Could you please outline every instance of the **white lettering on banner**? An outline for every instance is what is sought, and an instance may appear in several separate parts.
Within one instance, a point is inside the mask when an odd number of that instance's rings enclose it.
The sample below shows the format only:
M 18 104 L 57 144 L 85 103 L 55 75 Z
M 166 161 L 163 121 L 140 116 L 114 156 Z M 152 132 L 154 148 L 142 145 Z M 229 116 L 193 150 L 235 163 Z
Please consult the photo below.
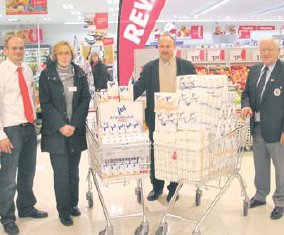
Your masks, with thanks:
M 134 8 L 131 12 L 129 19 L 130 21 L 134 22 L 138 25 L 139 25 L 144 28 L 145 28 L 146 25 L 150 17 L 149 14 L 145 14 L 144 16 L 145 16 L 143 20 L 143 13 L 139 12 L 138 13 L 136 16 L 137 10 L 135 9 Z
M 139 0 L 144 3 L 142 3 L 142 4 L 138 2 L 136 2 L 134 3 L 134 7 L 140 9 L 149 11 L 152 10 L 153 6 L 148 0 Z
M 129 21 L 134 22 L 132 23 L 127 25 L 123 35 L 126 39 L 138 45 L 140 44 L 141 39 L 140 37 L 144 35 L 144 30 L 148 22 L 150 17 L 149 14 L 141 12 L 142 11 L 137 11 L 137 9 L 148 11 L 152 10 L 153 6 L 149 0 L 139 0 L 134 3 L 134 8 L 133 8 L 129 17 Z M 138 29 L 137 26 L 140 26 L 144 29 Z

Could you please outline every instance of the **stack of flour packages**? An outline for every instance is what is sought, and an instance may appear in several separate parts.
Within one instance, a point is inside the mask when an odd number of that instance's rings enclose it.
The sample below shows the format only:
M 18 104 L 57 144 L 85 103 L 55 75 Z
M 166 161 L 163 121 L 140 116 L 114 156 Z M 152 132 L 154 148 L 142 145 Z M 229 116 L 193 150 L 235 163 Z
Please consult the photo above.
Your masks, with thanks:
M 171 161 L 176 157 L 181 158 L 182 155 L 198 156 L 199 152 L 207 147 L 217 139 L 223 137 L 228 133 L 236 129 L 236 121 L 235 92 L 228 90 L 228 82 L 226 76 L 218 75 L 186 75 L 177 77 L 176 88 L 176 93 L 162 93 L 164 92 L 155 93 L 155 111 L 156 115 L 155 120 L 154 142 L 155 146 L 155 164 L 157 176 L 163 179 L 169 178 L 171 180 L 175 180 L 177 176 L 175 172 L 170 178 L 160 174 L 167 172 L 173 172 L 174 164 L 180 164 L 180 161 Z M 173 155 L 170 159 L 171 163 L 158 161 L 163 161 L 166 148 Z M 191 167 L 198 169 L 200 165 L 191 164 Z M 186 173 L 190 169 L 185 169 Z M 188 158 L 182 160 L 188 161 Z M 180 154 L 183 150 L 184 154 Z M 186 165 L 189 165 L 187 161 Z M 168 169 L 163 168 L 168 167 Z
M 108 90 L 102 90 L 95 95 L 95 103 L 97 103 L 96 119 L 94 127 L 94 148 L 96 152 L 96 160 L 102 175 L 108 177 L 113 177 L 125 175 L 133 175 L 147 173 L 147 166 L 146 164 L 149 157 L 149 141 L 148 134 L 143 127 L 143 106 L 142 102 L 132 102 L 132 90 L 130 93 L 127 86 L 118 86 L 118 83 L 114 81 L 108 81 Z

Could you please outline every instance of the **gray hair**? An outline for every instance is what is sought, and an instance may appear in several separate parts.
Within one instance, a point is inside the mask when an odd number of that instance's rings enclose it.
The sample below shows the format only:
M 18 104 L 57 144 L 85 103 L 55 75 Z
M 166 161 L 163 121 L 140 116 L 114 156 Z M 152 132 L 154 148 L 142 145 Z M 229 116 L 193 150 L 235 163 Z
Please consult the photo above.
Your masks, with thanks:
M 261 39 L 260 39 L 259 43 L 259 47 L 263 42 L 265 42 L 269 41 L 273 43 L 278 50 L 280 48 L 280 44 L 279 40 L 276 39 L 272 37 L 266 37 Z
M 175 39 L 171 34 L 167 33 L 163 33 L 163 35 L 162 33 L 158 39 L 158 42 L 162 40 L 166 37 L 167 37 L 173 41 L 175 46 L 176 46 L 176 42 Z

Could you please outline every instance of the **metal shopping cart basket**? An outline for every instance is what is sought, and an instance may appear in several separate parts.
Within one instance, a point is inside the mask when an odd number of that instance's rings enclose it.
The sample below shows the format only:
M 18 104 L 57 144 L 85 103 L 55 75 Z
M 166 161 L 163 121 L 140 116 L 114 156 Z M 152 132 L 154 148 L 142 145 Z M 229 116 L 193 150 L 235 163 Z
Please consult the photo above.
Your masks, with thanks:
M 243 124 L 244 126 L 244 147 L 246 151 L 250 151 L 252 148 L 253 141 L 250 128 L 250 124 L 249 121 L 244 122 L 240 116 L 238 116 L 238 125 L 240 128 Z
M 244 137 L 246 129 L 245 122 L 233 131 L 218 139 L 216 139 L 207 146 L 198 151 L 194 151 L 187 148 L 165 145 L 155 144 L 155 172 L 157 178 L 166 180 L 178 182 L 178 186 L 174 195 L 170 201 L 166 209 L 165 214 L 155 235 L 166 235 L 168 232 L 168 225 L 166 221 L 167 217 L 172 217 L 196 224 L 192 232 L 193 235 L 200 235 L 199 227 L 211 211 L 217 202 L 224 193 L 234 178 L 238 178 L 242 190 L 242 194 L 245 197 L 243 205 L 243 215 L 247 217 L 249 205 L 249 198 L 246 191 L 243 179 L 239 173 L 241 162 L 241 158 L 244 147 Z M 208 183 L 215 180 L 219 181 L 219 185 L 214 187 L 221 190 L 213 200 L 202 217 L 198 220 L 192 220 L 174 215 L 168 213 L 168 210 L 175 200 L 183 184 L 188 183 L 197 186 L 195 201 L 196 206 L 200 205 L 202 192 L 200 188 L 207 185 L 208 187 Z M 223 184 L 220 184 L 222 179 Z
M 104 230 L 99 233 L 99 235 L 113 235 L 113 227 L 110 220 L 110 216 L 106 207 L 102 193 L 99 186 L 96 174 L 100 177 L 101 181 L 106 185 L 114 183 L 127 183 L 131 179 L 137 179 L 137 186 L 135 190 L 138 203 L 142 204 L 143 212 L 139 214 L 134 214 L 114 217 L 112 218 L 117 218 L 135 216 L 143 216 L 143 220 L 134 233 L 136 235 L 147 235 L 149 231 L 149 224 L 145 215 L 145 208 L 143 188 L 143 177 L 148 176 L 149 170 L 150 146 L 149 142 L 135 142 L 120 144 L 113 144 L 106 147 L 100 146 L 97 142 L 94 131 L 94 123 L 88 121 L 87 126 L 87 138 L 89 162 L 89 169 L 87 178 L 88 182 L 88 191 L 86 195 L 89 207 L 92 208 L 93 206 L 92 179 L 98 193 L 99 200 L 101 204 L 107 224 Z

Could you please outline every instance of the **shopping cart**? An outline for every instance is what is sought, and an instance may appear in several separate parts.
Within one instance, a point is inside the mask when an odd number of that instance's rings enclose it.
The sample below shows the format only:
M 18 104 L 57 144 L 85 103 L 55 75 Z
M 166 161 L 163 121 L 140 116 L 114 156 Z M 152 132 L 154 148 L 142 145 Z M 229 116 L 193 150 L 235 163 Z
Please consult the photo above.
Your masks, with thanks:
M 96 188 L 106 221 L 107 224 L 104 230 L 102 230 L 98 235 L 113 235 L 113 227 L 110 220 L 110 216 L 106 207 L 102 193 L 100 189 L 96 175 L 98 174 L 103 184 L 107 186 L 114 183 L 121 183 L 125 184 L 132 179 L 137 179 L 137 186 L 134 193 L 137 195 L 137 200 L 142 206 L 142 213 L 119 216 L 113 216 L 112 218 L 130 217 L 143 215 L 143 220 L 140 225 L 136 229 L 134 233 L 136 235 L 147 235 L 149 231 L 149 224 L 145 215 L 145 208 L 143 188 L 143 177 L 148 176 L 149 170 L 150 146 L 149 141 L 144 143 L 126 143 L 117 145 L 113 144 L 108 147 L 103 147 L 99 145 L 95 137 L 94 126 L 95 122 L 87 122 L 87 138 L 89 162 L 89 169 L 87 177 L 88 183 L 88 192 L 85 194 L 88 201 L 88 205 L 91 209 L 93 205 L 92 178 Z
M 241 162 L 241 158 L 244 147 L 244 139 L 246 128 L 245 121 L 238 128 L 222 137 L 214 140 L 207 146 L 198 151 L 194 151 L 187 148 L 165 145 L 159 144 L 155 144 L 155 169 L 156 177 L 160 179 L 178 182 L 178 186 L 174 195 L 166 208 L 165 214 L 155 234 L 158 235 L 166 235 L 168 231 L 167 217 L 172 217 L 196 224 L 192 232 L 193 235 L 200 235 L 199 227 L 211 211 L 217 202 L 224 193 L 234 178 L 238 179 L 241 186 L 242 194 L 245 198 L 243 204 L 243 215 L 247 217 L 249 205 L 249 198 L 246 191 L 243 179 L 239 173 Z M 168 210 L 175 200 L 183 184 L 186 183 L 192 184 L 197 187 L 195 198 L 195 202 L 196 206 L 200 205 L 202 193 L 201 187 L 204 186 L 209 187 L 209 182 L 212 183 L 217 179 L 218 184 L 214 187 L 221 190 L 210 204 L 202 217 L 198 220 L 193 220 L 174 215 L 168 213 Z

